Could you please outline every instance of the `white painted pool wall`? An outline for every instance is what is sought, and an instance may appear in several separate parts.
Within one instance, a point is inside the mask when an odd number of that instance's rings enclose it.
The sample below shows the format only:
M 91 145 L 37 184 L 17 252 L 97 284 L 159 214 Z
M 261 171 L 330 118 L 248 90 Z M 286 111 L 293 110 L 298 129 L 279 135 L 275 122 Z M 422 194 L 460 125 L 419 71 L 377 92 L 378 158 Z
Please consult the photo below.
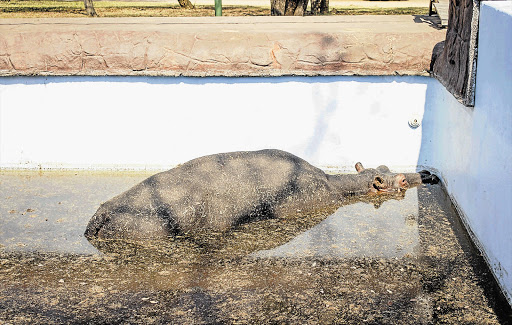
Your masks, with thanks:
M 512 1 L 501 2 L 481 2 L 475 108 L 465 108 L 438 88 L 432 94 L 435 100 L 425 113 L 423 133 L 424 139 L 430 139 L 421 150 L 420 161 L 432 166 L 441 171 L 443 180 L 453 200 L 460 210 L 464 220 L 480 247 L 509 302 L 512 303 L 512 64 Z
M 289 151 L 321 167 L 333 167 L 343 170 L 352 170 L 356 160 L 368 166 L 386 164 L 395 170 L 408 171 L 425 166 L 438 172 L 510 302 L 512 294 L 512 124 L 512 35 L 512 2 L 482 2 L 481 9 L 475 108 L 467 108 L 460 104 L 434 79 L 422 77 L 390 77 L 240 78 L 60 77 L 0 78 L 0 168 L 80 168 L 165 169 L 202 155 L 227 151 L 277 148 Z M 408 121 L 412 118 L 422 119 L 422 125 L 416 129 L 409 128 Z
M 421 142 L 421 128 L 414 130 L 409 127 L 408 120 L 415 116 L 420 120 L 424 110 L 427 86 L 436 81 L 423 77 L 392 77 L 244 78 L 204 78 L 100 77 L 26 78 L 0 79 L 0 167 L 15 168 L 146 168 L 153 169 L 168 168 L 202 155 L 229 151 L 277 148 L 292 152 L 319 166 L 353 170 L 357 160 L 370 167 L 385 163 L 391 166 L 412 169 L 416 168 Z

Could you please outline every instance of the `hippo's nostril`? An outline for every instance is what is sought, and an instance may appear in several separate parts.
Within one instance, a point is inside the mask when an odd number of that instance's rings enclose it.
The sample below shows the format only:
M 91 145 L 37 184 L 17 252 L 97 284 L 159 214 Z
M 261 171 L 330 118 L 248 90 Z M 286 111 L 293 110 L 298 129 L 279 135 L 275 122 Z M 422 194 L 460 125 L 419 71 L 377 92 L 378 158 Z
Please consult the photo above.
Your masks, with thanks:
M 394 189 L 398 188 L 398 190 L 408 188 L 408 183 L 404 174 L 398 174 L 395 177 Z

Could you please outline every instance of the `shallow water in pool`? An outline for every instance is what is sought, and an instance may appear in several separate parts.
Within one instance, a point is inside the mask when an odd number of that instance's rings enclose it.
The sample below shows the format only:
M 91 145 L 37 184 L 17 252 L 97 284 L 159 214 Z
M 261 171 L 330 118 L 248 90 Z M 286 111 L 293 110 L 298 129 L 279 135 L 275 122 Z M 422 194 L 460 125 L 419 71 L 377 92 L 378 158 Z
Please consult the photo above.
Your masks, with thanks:
M 226 233 L 203 233 L 182 236 L 163 242 L 140 243 L 108 241 L 92 245 L 82 236 L 88 221 L 99 205 L 147 177 L 150 173 L 128 172 L 26 172 L 2 171 L 0 178 L 0 322 L 33 324 L 86 323 L 326 323 L 371 323 L 378 324 L 415 323 L 477 323 L 508 324 L 512 315 L 482 258 L 472 244 L 441 185 L 423 185 L 400 194 L 351 198 L 345 205 L 307 215 L 259 221 L 243 225 Z

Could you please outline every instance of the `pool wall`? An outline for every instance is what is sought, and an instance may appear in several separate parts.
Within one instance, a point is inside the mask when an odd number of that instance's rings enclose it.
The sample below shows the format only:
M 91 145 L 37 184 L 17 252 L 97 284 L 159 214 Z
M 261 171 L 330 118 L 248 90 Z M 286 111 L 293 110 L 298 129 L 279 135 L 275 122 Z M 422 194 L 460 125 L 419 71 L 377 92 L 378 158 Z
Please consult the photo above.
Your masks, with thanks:
M 425 77 L 352 77 L 206 78 L 104 77 L 22 77 L 8 79 L 2 86 L 1 119 L 1 166 L 9 168 L 102 168 L 155 169 L 168 168 L 199 156 L 219 152 L 268 148 L 278 148 L 292 152 L 319 166 L 353 170 L 354 165 L 358 160 L 368 165 L 385 164 L 401 168 L 415 169 L 422 141 L 422 128 L 411 129 L 407 121 L 415 117 L 420 120 L 425 110 L 427 89 L 436 85 L 436 80 Z M 84 89 L 91 95 L 90 100 L 80 100 Z
M 424 123 L 432 127 L 425 131 L 423 147 L 430 146 L 430 150 L 420 150 L 420 161 L 423 153 L 431 155 L 432 165 L 442 172 L 444 182 L 453 200 L 457 204 L 466 224 L 487 260 L 510 304 L 512 304 L 512 238 L 512 130 L 512 44 L 512 1 L 501 2 L 483 2 L 481 6 L 476 85 L 475 108 L 471 109 L 457 104 L 450 98 L 434 95 L 440 101 L 432 107 L 433 111 L 425 113 Z
M 226 151 L 277 148 L 292 152 L 321 167 L 350 171 L 357 160 L 370 167 L 385 164 L 396 170 L 405 171 L 428 168 L 439 174 L 475 241 L 483 253 L 510 303 L 512 295 L 512 171 L 509 164 L 512 159 L 512 64 L 510 34 L 512 27 L 512 2 L 483 2 L 481 8 L 475 108 L 462 106 L 436 79 L 420 76 L 347 76 L 223 78 L 120 76 L 37 76 L 0 78 L 0 168 L 62 168 L 165 169 L 201 155 Z M 408 122 L 416 118 L 422 125 L 413 129 Z

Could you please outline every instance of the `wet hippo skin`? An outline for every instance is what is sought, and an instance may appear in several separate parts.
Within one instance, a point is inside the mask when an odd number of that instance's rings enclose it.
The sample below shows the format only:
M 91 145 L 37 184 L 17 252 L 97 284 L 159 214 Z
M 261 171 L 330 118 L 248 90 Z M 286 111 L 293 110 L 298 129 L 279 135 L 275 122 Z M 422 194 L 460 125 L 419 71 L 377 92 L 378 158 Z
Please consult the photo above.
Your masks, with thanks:
M 168 171 L 162 172 L 152 176 L 123 193 L 102 204 L 89 222 L 84 235 L 89 239 L 156 239 L 165 238 L 181 233 L 189 233 L 199 230 L 222 231 L 242 223 L 269 218 L 280 217 L 289 213 L 306 212 L 334 205 L 340 205 L 346 196 L 381 192 L 400 191 L 423 182 L 434 182 L 436 177 L 427 172 L 404 174 L 392 173 L 385 165 L 374 169 L 364 169 L 360 162 L 356 164 L 357 174 L 337 175 L 329 175 L 298 157 L 280 150 L 261 150 L 215 154 L 194 159 Z

